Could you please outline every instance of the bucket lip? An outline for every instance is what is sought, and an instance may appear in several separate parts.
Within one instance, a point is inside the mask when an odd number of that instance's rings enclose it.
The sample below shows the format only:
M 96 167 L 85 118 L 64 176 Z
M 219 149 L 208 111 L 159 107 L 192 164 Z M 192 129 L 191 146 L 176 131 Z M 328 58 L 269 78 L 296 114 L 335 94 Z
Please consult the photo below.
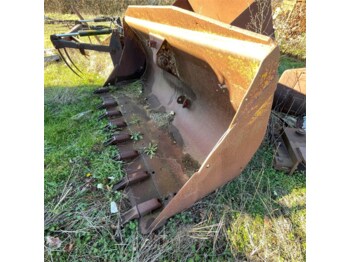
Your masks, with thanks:
M 171 10 L 175 12 L 182 13 L 193 17 L 198 18 L 207 22 L 215 25 L 229 30 L 252 38 L 253 39 L 248 39 L 251 41 L 255 39 L 257 43 L 266 45 L 277 46 L 277 42 L 271 37 L 261 34 L 229 24 L 223 22 L 207 16 L 174 6 L 170 5 L 166 6 L 156 6 L 146 5 L 142 6 L 138 5 L 129 5 L 125 13 L 125 20 L 128 24 L 128 17 L 135 17 L 139 10 Z M 152 20 L 152 19 L 145 17 L 141 18 L 147 20 Z M 209 33 L 216 34 L 214 31 Z

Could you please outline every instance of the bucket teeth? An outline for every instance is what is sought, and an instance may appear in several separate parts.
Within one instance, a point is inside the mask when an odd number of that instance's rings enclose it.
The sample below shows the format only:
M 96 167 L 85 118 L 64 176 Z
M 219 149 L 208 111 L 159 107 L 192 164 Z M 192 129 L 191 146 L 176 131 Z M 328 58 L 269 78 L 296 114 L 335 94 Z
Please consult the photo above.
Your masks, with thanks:
M 127 150 L 129 151 L 124 151 L 120 152 L 118 156 L 114 157 L 114 160 L 119 161 L 130 161 L 134 159 L 139 156 L 139 152 L 135 150 Z
M 148 172 L 144 171 L 136 171 L 126 176 L 116 184 L 114 185 L 113 190 L 122 190 L 126 188 L 128 186 L 130 186 L 139 182 L 143 181 L 149 177 L 150 176 Z
M 107 100 L 102 103 L 102 104 L 97 107 L 97 110 L 104 109 L 115 106 L 118 106 L 118 103 L 114 100 L 110 99 L 112 100 Z
M 132 140 L 130 134 L 118 134 L 120 135 L 115 135 L 113 136 L 108 140 L 104 143 L 104 146 L 115 145 L 119 144 Z
M 150 213 L 155 210 L 161 207 L 162 205 L 160 201 L 156 198 L 154 198 L 134 206 L 134 207 L 122 214 L 121 219 L 121 221 L 123 225 L 132 220 L 133 219 L 139 218 Z
M 115 109 L 111 110 L 106 111 L 104 114 L 103 114 L 98 117 L 98 120 L 102 120 L 103 118 L 110 117 L 115 117 L 122 116 L 122 114 L 119 110 Z

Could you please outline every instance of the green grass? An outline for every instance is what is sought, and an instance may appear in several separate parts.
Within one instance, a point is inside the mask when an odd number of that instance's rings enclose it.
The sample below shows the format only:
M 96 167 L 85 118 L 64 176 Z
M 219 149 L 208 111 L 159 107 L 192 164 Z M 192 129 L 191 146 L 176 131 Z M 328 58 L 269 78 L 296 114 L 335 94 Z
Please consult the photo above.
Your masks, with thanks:
M 99 113 L 94 109 L 101 101 L 92 95 L 92 90 L 102 84 L 109 69 L 110 60 L 108 56 L 96 55 L 94 62 L 80 61 L 78 54 L 73 54 L 79 63 L 87 63 L 87 75 L 83 80 L 75 76 L 61 63 L 53 63 L 45 67 L 45 161 L 45 236 L 58 237 L 62 242 L 61 246 L 56 248 L 45 245 L 45 261 L 218 261 L 305 261 L 306 245 L 305 221 L 306 211 L 306 183 L 305 174 L 286 175 L 273 169 L 272 162 L 274 149 L 265 141 L 243 172 L 239 177 L 205 198 L 190 209 L 175 216 L 156 234 L 141 236 L 137 229 L 137 222 L 133 221 L 121 228 L 120 223 L 120 214 L 110 214 L 110 203 L 114 200 L 119 208 L 128 205 L 125 196 L 120 192 L 113 192 L 110 187 L 124 175 L 121 163 L 111 159 L 118 153 L 116 149 L 103 147 L 103 142 L 109 138 L 102 130 L 106 123 L 97 121 Z M 282 56 L 279 71 L 279 75 L 286 69 L 305 65 L 305 62 Z M 50 27 L 45 27 L 46 36 L 56 29 Z M 139 82 L 129 87 L 133 90 L 138 90 Z
M 280 58 L 280 63 L 278 69 L 278 73 L 280 77 L 284 71 L 288 69 L 297 68 L 301 68 L 306 67 L 306 61 L 304 60 L 299 60 L 295 58 L 290 57 L 282 54 Z

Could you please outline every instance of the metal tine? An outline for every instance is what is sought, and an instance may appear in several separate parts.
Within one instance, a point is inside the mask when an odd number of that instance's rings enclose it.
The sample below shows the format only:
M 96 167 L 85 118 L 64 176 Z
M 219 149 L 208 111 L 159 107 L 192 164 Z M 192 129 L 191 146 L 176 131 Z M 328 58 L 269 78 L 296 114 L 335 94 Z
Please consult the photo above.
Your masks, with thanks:
M 68 52 L 67 52 L 66 48 L 63 48 L 67 56 L 67 57 L 73 66 L 81 73 L 83 73 L 75 64 L 70 57 Z
M 64 57 L 61 51 L 59 50 L 61 49 L 57 49 L 62 59 L 65 63 L 70 69 L 71 71 L 79 77 L 82 78 L 68 63 Z

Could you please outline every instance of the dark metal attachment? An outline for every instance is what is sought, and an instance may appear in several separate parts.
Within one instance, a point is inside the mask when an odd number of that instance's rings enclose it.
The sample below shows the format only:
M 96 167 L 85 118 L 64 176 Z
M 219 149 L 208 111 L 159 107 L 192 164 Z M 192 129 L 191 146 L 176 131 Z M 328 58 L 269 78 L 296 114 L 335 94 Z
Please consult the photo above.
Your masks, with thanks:
M 61 58 L 71 71 L 76 75 L 81 78 L 81 76 L 73 69 L 65 58 L 60 50 L 61 49 L 57 49 L 57 51 L 58 51 Z M 68 55 L 67 57 L 71 63 L 75 67 L 77 68 L 73 62 Z M 64 49 L 65 53 L 68 54 L 65 48 Z M 81 72 L 79 69 L 77 70 Z
M 85 50 L 90 50 L 110 53 L 113 63 L 116 66 L 119 62 L 122 50 L 119 33 L 117 29 L 105 28 L 94 30 L 78 30 L 82 28 L 82 25 L 77 25 L 74 29 L 67 33 L 61 34 L 55 34 L 50 36 L 50 39 L 55 48 L 57 49 L 62 59 L 75 75 L 80 76 L 73 68 L 73 67 L 80 72 L 79 68 L 74 64 L 67 51 L 66 48 L 70 48 L 77 49 L 84 55 L 86 55 Z M 86 37 L 92 36 L 105 35 L 107 34 L 111 34 L 110 43 L 109 45 L 100 45 L 84 43 L 77 39 L 76 36 Z M 71 66 L 63 55 L 60 49 L 64 49 L 66 55 L 71 64 Z

